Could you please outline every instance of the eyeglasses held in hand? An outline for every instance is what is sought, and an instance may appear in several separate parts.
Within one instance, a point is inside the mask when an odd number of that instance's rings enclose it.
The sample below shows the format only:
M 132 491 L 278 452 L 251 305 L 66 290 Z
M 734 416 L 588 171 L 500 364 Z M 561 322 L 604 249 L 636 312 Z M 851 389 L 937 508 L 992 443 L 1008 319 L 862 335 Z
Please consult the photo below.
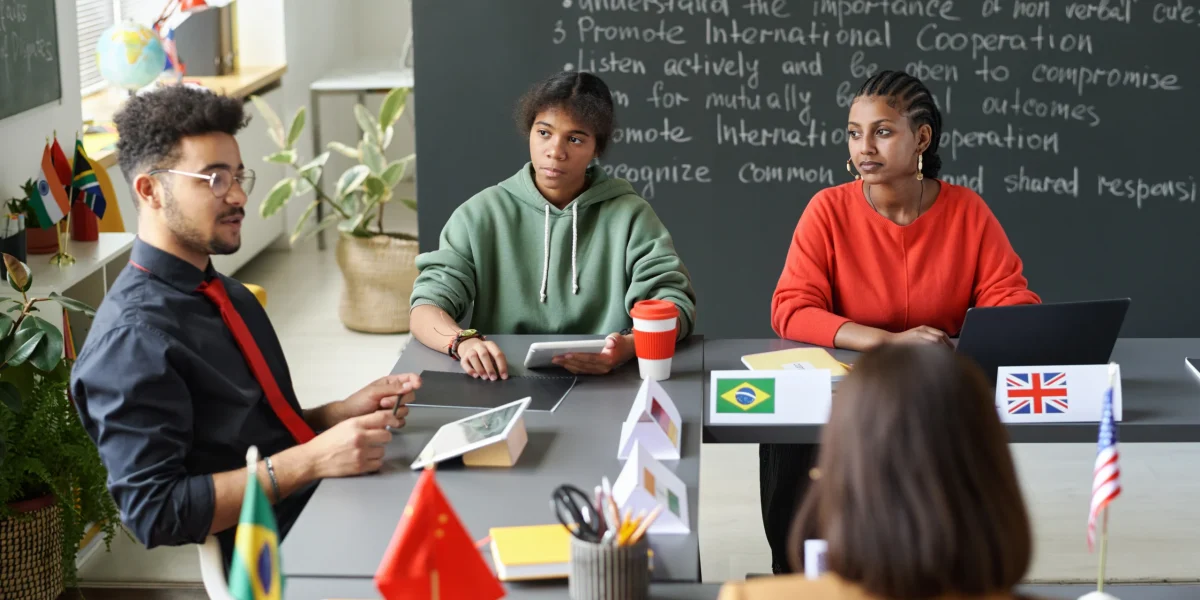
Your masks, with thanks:
M 169 173 L 208 181 L 210 187 L 215 197 L 219 199 L 224 199 L 236 181 L 247 196 L 252 193 L 255 182 L 255 174 L 253 170 L 244 170 L 241 174 L 235 175 L 228 169 L 220 168 L 214 170 L 209 174 L 194 173 L 169 169 L 161 169 L 150 171 L 149 176 L 161 173 Z

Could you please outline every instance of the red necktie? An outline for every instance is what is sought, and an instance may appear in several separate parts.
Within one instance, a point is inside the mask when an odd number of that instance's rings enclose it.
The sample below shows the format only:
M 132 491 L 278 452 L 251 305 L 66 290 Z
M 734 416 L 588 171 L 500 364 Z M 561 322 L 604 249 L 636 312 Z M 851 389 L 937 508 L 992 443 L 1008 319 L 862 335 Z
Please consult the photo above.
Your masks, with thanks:
M 219 278 L 215 278 L 200 285 L 198 290 L 217 305 L 224 321 L 232 333 L 238 346 L 263 390 L 271 407 L 298 443 L 304 443 L 312 439 L 315 435 L 312 429 L 286 400 L 255 341 L 244 321 L 234 307 L 228 294 Z

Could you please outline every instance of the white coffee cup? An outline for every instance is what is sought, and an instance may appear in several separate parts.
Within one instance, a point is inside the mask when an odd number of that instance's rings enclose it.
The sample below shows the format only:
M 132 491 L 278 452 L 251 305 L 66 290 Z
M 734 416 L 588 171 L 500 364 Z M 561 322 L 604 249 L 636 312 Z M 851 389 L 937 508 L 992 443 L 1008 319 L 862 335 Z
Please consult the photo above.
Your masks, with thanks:
M 804 563 L 805 575 L 807 579 L 817 579 L 827 571 L 826 556 L 828 546 L 826 540 L 814 539 L 804 541 L 805 558 Z

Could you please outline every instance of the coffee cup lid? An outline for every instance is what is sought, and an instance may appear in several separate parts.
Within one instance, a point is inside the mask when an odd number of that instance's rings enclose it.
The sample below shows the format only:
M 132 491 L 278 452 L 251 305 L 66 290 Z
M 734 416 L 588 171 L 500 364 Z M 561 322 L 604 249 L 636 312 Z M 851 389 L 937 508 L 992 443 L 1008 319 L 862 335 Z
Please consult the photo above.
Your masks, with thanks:
M 678 317 L 679 311 L 677 306 L 672 302 L 665 300 L 644 300 L 636 303 L 630 313 L 633 318 L 648 320 L 659 320 L 670 319 Z

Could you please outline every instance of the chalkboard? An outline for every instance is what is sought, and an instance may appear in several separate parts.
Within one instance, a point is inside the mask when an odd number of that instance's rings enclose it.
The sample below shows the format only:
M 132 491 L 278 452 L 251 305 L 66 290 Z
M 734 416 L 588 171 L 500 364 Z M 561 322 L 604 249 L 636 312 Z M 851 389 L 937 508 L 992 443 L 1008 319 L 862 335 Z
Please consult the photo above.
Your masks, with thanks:
M 0 120 L 62 98 L 55 0 L 0 0 Z
M 511 175 L 529 157 L 526 137 L 516 132 L 511 117 L 515 101 L 531 83 L 565 67 L 598 73 L 615 92 L 620 128 L 603 168 L 634 183 L 666 223 L 691 273 L 699 298 L 698 331 L 712 337 L 770 336 L 770 301 L 797 222 L 809 199 L 821 188 L 847 181 L 845 131 L 850 98 L 861 82 L 878 69 L 904 69 L 926 81 L 943 112 L 943 179 L 975 188 L 994 211 L 1022 259 L 1032 288 L 1047 302 L 1130 296 L 1133 300 L 1122 335 L 1151 337 L 1200 336 L 1200 246 L 1196 151 L 1189 142 L 1200 133 L 1200 82 L 1190 65 L 1200 53 L 1200 4 L 1170 0 L 1016 1 L 1012 0 L 606 0 L 417 0 L 413 5 L 415 70 L 419 83 L 416 138 L 421 249 L 432 250 L 451 211 L 472 194 Z

